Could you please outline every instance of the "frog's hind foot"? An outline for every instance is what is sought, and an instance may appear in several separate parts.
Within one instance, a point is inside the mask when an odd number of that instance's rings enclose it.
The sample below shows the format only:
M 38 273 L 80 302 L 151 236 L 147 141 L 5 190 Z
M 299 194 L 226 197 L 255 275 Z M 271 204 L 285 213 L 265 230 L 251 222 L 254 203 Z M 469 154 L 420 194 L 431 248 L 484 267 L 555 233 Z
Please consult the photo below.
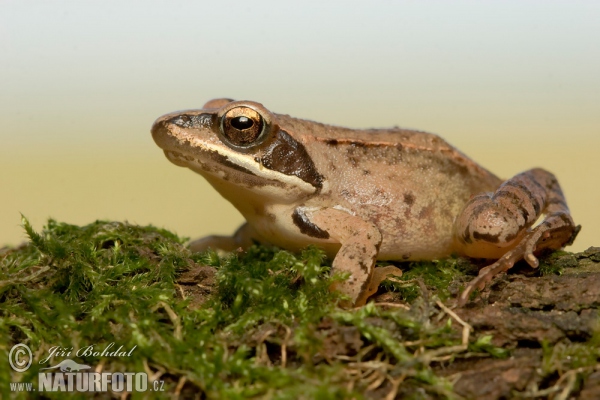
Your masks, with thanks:
M 572 243 L 580 228 L 574 225 L 564 196 L 555 176 L 549 172 L 539 168 L 535 168 L 517 175 L 503 183 L 494 193 L 483 193 L 473 197 L 467 204 L 455 223 L 455 238 L 465 255 L 478 258 L 499 258 L 496 262 L 481 270 L 477 278 L 470 282 L 457 301 L 459 306 L 465 305 L 473 289 L 481 289 L 497 275 L 508 270 L 520 259 L 525 259 L 530 266 L 537 268 L 539 263 L 534 253 L 546 249 L 558 249 Z M 530 228 L 543 214 L 543 221 L 536 226 Z
M 534 252 L 538 252 L 544 249 L 558 249 L 572 243 L 582 226 L 574 226 L 574 225 L 569 215 L 561 213 L 556 213 L 547 216 L 545 220 L 526 234 L 520 241 L 516 247 L 506 253 L 494 263 L 480 270 L 478 276 L 469 283 L 459 297 L 457 304 L 460 307 L 464 306 L 467 302 L 472 291 L 476 289 L 481 290 L 496 276 L 507 271 L 514 266 L 517 261 L 523 259 L 533 268 L 539 267 L 539 262 Z
M 532 260 L 537 265 L 538 262 L 536 257 L 531 253 L 524 256 L 523 252 L 517 248 L 508 252 L 501 258 L 494 263 L 481 269 L 477 277 L 470 281 L 459 297 L 457 302 L 457 306 L 460 307 L 464 306 L 468 301 L 471 293 L 476 289 L 483 290 L 488 283 L 496 276 L 507 271 L 513 267 L 514 263 L 524 258 L 529 261 Z

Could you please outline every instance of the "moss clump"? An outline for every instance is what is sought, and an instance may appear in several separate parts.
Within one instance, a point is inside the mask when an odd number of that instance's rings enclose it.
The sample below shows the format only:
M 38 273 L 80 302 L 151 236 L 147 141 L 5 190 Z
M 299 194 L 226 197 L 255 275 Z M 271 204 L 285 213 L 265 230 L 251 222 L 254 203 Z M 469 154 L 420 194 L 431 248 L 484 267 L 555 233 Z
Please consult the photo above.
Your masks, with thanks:
M 50 220 L 42 232 L 37 234 L 24 218 L 22 222 L 31 242 L 0 253 L 0 357 L 7 357 L 12 345 L 25 342 L 35 354 L 31 369 L 17 374 L 5 363 L 0 363 L 0 389 L 3 397 L 10 397 L 9 382 L 36 382 L 39 370 L 69 358 L 105 372 L 146 372 L 154 379 L 164 381 L 164 392 L 153 392 L 153 397 L 200 394 L 209 398 L 237 398 L 260 397 L 285 398 L 345 398 L 426 395 L 430 398 L 454 398 L 451 382 L 433 373 L 432 364 L 449 361 L 465 352 L 504 357 L 506 352 L 491 345 L 490 336 L 469 339 L 467 327 L 438 300 L 449 297 L 451 288 L 464 280 L 464 266 L 459 258 L 436 262 L 412 263 L 400 282 L 387 284 L 412 303 L 411 309 L 401 304 L 369 305 L 348 311 L 337 307 L 340 296 L 327 290 L 338 277 L 330 277 L 330 266 L 319 248 L 308 248 L 297 255 L 274 248 L 258 246 L 222 258 L 212 251 L 194 255 L 183 245 L 184 240 L 165 230 L 122 223 L 100 221 L 81 227 Z M 104 357 L 96 355 L 75 355 L 78 350 L 92 345 L 100 351 L 112 343 L 131 351 L 131 357 Z M 71 357 L 57 355 L 40 364 L 55 346 L 72 351 Z M 65 393 L 43 393 L 48 398 L 63 398 Z M 432 291 L 425 297 L 419 296 L 422 286 Z
M 445 300 L 457 294 L 458 288 L 457 284 L 461 277 L 465 277 L 465 272 L 472 266 L 469 262 L 461 258 L 449 258 L 441 260 L 413 262 L 407 263 L 408 267 L 403 267 L 403 275 L 394 282 L 387 281 L 383 284 L 388 288 L 399 292 L 404 300 L 410 303 L 421 296 L 424 289 L 434 291 L 440 299 Z
M 545 390 L 549 393 L 556 392 L 561 392 L 565 394 L 565 399 L 570 394 L 580 391 L 584 380 L 595 371 L 599 370 L 600 354 L 600 328 L 598 325 L 591 339 L 584 343 L 573 343 L 568 340 L 552 345 L 546 342 L 542 342 L 543 356 L 540 371 L 540 373 L 547 383 L 548 389 Z
M 560 275 L 568 268 L 574 268 L 578 266 L 577 259 L 574 254 L 564 251 L 559 251 L 553 252 L 546 257 L 540 259 L 539 271 L 542 276 L 549 275 Z

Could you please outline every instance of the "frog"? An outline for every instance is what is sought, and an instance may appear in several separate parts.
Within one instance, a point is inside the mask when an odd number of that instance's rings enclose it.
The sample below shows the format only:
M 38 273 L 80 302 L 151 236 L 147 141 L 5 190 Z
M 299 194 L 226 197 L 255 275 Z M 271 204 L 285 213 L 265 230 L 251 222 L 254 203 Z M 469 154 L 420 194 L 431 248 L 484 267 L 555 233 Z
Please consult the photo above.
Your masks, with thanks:
M 504 181 L 435 134 L 396 127 L 388 129 L 354 129 L 320 123 L 272 112 L 258 102 L 220 98 L 208 101 L 202 108 L 169 113 L 157 118 L 151 129 L 152 137 L 170 162 L 200 174 L 243 215 L 246 221 L 232 236 L 211 235 L 191 242 L 191 251 L 203 251 L 210 248 L 226 251 L 243 250 L 255 243 L 266 243 L 294 252 L 311 245 L 321 248 L 332 261 L 331 270 L 347 278 L 333 283 L 331 290 L 342 292 L 342 307 L 358 307 L 364 305 L 384 279 L 402 274 L 395 261 L 436 260 L 453 255 L 491 260 L 466 286 L 457 299 L 457 306 L 464 306 L 475 289 L 483 289 L 494 277 L 511 269 L 516 262 L 523 259 L 534 268 L 539 266 L 538 256 L 541 251 L 559 249 L 572 243 L 581 227 L 575 225 L 562 190 L 555 176 L 543 168 L 533 168 Z M 391 264 L 376 267 L 377 261 Z

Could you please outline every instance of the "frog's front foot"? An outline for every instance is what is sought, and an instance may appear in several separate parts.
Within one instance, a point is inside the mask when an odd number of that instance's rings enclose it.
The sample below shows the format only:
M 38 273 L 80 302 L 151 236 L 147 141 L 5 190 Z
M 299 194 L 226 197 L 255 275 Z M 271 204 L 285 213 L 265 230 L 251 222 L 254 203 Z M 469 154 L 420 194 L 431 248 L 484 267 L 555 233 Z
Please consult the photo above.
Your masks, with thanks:
M 347 274 L 348 279 L 334 283 L 330 289 L 341 292 L 349 299 L 339 303 L 344 308 L 364 305 L 369 297 L 376 292 L 380 283 L 390 275 L 401 275 L 401 271 L 393 266 L 375 268 L 375 264 L 382 238 L 381 234 L 375 225 L 345 211 L 332 208 L 325 208 L 317 210 L 297 210 L 307 217 L 310 222 L 329 235 L 333 239 L 339 242 L 341 246 L 332 264 L 332 272 Z
M 254 232 L 250 225 L 246 223 L 241 226 L 232 236 L 227 236 L 213 235 L 200 238 L 189 243 L 190 250 L 195 253 L 204 251 L 210 249 L 217 251 L 228 252 L 232 252 L 240 248 L 246 249 L 252 245 L 253 243 Z

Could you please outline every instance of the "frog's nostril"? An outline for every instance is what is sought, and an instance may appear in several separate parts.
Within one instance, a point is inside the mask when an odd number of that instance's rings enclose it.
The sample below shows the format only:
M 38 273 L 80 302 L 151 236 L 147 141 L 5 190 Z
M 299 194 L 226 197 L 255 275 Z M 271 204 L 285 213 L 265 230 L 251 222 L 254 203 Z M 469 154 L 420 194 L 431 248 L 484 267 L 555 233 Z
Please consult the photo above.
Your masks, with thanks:
M 190 116 L 188 115 L 179 115 L 167 121 L 167 123 L 171 123 L 184 128 L 189 128 L 192 126 L 193 122 Z
M 186 129 L 190 129 L 209 128 L 211 124 L 211 115 L 204 113 L 196 115 L 182 114 L 173 117 L 165 121 L 165 125 L 173 124 Z

